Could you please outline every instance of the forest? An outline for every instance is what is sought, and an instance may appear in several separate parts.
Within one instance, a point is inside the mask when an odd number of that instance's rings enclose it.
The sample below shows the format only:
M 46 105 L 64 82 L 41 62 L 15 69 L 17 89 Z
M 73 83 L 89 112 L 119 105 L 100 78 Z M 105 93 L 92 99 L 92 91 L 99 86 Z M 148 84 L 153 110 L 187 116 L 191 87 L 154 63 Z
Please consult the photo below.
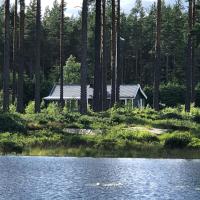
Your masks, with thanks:
M 177 1 L 173 5 L 166 4 L 162 1 L 161 6 L 160 49 L 160 72 L 159 76 L 161 87 L 160 102 L 170 106 L 174 106 L 185 103 L 186 93 L 188 89 L 187 82 L 187 69 L 191 67 L 192 73 L 190 78 L 192 81 L 190 89 L 191 93 L 191 102 L 195 102 L 198 106 L 199 92 L 199 51 L 199 15 L 198 2 L 189 1 L 191 5 L 187 2 Z M 40 65 L 39 73 L 41 101 L 42 97 L 47 96 L 54 83 L 60 82 L 60 2 L 55 0 L 52 9 L 47 8 L 41 18 L 41 26 L 39 32 L 40 39 L 38 41 L 36 27 L 37 5 L 37 1 L 33 0 L 29 5 L 26 5 L 25 16 L 25 20 L 23 30 L 23 56 L 24 72 L 23 78 L 24 86 L 22 103 L 23 111 L 26 104 L 35 98 L 34 93 L 35 89 L 37 58 L 36 44 L 40 40 Z M 145 87 L 149 97 L 149 104 L 153 106 L 153 100 L 152 89 L 154 84 L 155 52 L 156 37 L 157 29 L 156 25 L 157 13 L 157 4 L 155 3 L 150 7 L 144 8 L 141 0 L 137 0 L 134 6 L 129 14 L 120 12 L 120 37 L 123 38 L 120 47 L 120 84 L 129 84 L 138 83 Z M 80 83 L 81 79 L 76 77 L 81 77 L 80 68 L 82 56 L 82 37 L 81 33 L 82 27 L 82 12 L 77 16 L 69 17 L 63 15 L 63 53 L 62 57 L 64 69 L 64 79 L 65 83 Z M 9 48 L 9 85 L 10 103 L 17 102 L 17 77 L 19 77 L 20 55 L 19 43 L 20 39 L 20 13 L 15 13 L 15 5 L 10 5 Z M 99 51 L 96 46 L 97 38 L 97 33 L 95 23 L 97 19 L 96 12 L 96 5 L 94 1 L 88 1 L 89 10 L 87 18 L 88 24 L 86 39 L 88 38 L 87 44 L 88 48 L 86 62 L 88 67 L 86 83 L 94 83 L 96 59 L 95 51 Z M 105 30 L 106 34 L 104 37 L 106 48 L 104 65 L 106 66 L 106 82 L 111 84 L 112 76 L 111 63 L 112 37 L 111 33 L 112 29 L 112 1 L 106 1 L 105 12 Z M 1 71 L 3 72 L 4 60 L 4 5 L 0 7 L 1 27 L 0 41 L 1 45 L 0 54 L 0 63 Z M 188 42 L 190 34 L 192 42 L 192 65 L 189 61 Z M 188 8 L 193 9 L 192 20 L 192 27 L 190 27 L 189 20 L 189 13 Z M 174 93 L 178 93 L 173 100 L 173 105 L 169 99 Z M 3 90 L 3 73 L 1 74 L 1 87 Z M 74 62 L 67 66 L 67 61 Z
M 183 157 L 198 156 L 194 153 L 200 148 L 199 124 L 200 114 L 200 86 L 199 82 L 200 72 L 199 46 L 200 42 L 200 0 L 177 0 L 172 4 L 168 4 L 163 0 L 158 0 L 149 7 L 144 6 L 142 0 L 136 0 L 134 6 L 128 14 L 121 9 L 121 0 L 83 0 L 82 9 L 77 16 L 67 17 L 67 3 L 63 0 L 55 0 L 52 8 L 47 7 L 42 15 L 41 10 L 41 0 L 32 0 L 29 5 L 25 5 L 25 0 L 15 0 L 15 4 L 11 4 L 10 0 L 6 0 L 0 7 L 0 124 L 0 152 L 23 152 L 35 154 L 30 149 L 45 148 L 57 148 L 61 146 L 66 149 L 65 153 L 81 155 L 106 155 L 110 150 L 110 145 L 119 151 L 110 155 L 122 155 L 127 149 L 131 156 L 144 156 L 145 150 L 150 149 L 150 156 L 158 157 L 162 156 L 167 157 L 167 150 L 172 151 L 173 156 Z M 120 88 L 121 84 L 140 84 L 148 97 L 146 107 L 142 109 L 120 106 L 119 99 Z M 76 112 L 70 111 L 65 104 L 63 93 L 64 84 L 80 84 L 81 88 L 80 110 Z M 48 105 L 43 101 L 44 97 L 48 96 L 52 88 L 57 82 L 60 86 L 60 99 L 58 105 L 52 102 Z M 94 131 L 90 136 L 75 135 L 66 133 L 65 129 L 90 129 Z M 87 84 L 94 86 L 93 103 L 90 108 L 87 103 Z M 106 110 L 107 90 L 107 84 L 111 85 L 110 109 Z M 174 148 L 187 148 L 188 154 L 183 155 L 181 151 L 175 152 Z M 95 148 L 102 150 L 102 154 L 95 152 Z M 157 131 L 162 131 L 158 135 Z

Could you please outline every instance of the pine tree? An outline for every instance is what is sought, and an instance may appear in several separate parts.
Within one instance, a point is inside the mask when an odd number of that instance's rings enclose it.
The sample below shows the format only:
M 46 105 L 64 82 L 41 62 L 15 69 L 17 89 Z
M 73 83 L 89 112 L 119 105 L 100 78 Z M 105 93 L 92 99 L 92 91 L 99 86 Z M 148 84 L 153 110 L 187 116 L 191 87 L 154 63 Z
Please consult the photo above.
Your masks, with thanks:
M 60 21 L 61 19 L 60 24 L 60 105 L 62 109 L 64 106 L 63 91 L 64 93 L 63 88 L 64 87 L 63 72 L 64 61 L 63 58 L 63 39 L 64 23 L 64 0 L 61 0 L 60 15 Z
M 37 4 L 36 21 L 36 59 L 35 76 L 35 111 L 36 113 L 40 112 L 40 57 L 41 39 L 41 0 L 37 0 Z
M 57 2 L 59 1 L 54 1 L 53 6 L 51 9 L 47 8 L 44 13 L 42 25 L 43 25 L 43 31 L 42 50 L 42 54 L 41 56 L 44 61 L 45 61 L 44 75 L 46 77 L 48 77 L 49 73 L 49 71 L 51 71 L 53 66 L 58 66 L 60 61 L 60 4 Z M 57 77 L 57 82 L 59 78 L 60 77 Z M 69 54 L 68 56 L 65 57 L 69 57 Z M 66 45 L 65 48 L 67 47 Z
M 5 0 L 4 6 L 5 10 L 5 31 L 4 35 L 5 39 L 4 50 L 4 60 L 3 77 L 3 110 L 4 112 L 8 112 L 9 110 L 9 76 L 10 58 L 10 19 L 9 21 L 10 15 L 10 0 Z
M 106 15 L 106 0 L 102 0 L 102 30 L 103 38 L 102 36 L 103 42 L 103 48 L 102 69 L 102 110 L 106 110 L 107 106 L 107 62 L 107 52 L 108 54 L 107 47 L 108 49 L 107 42 L 107 32 Z
M 194 103 L 195 101 L 196 94 L 195 94 L 196 78 L 196 69 L 195 54 L 195 45 L 196 41 L 194 36 L 195 36 L 193 33 L 192 38 L 192 87 L 191 102 Z M 192 0 L 192 13 L 193 11 L 192 16 L 192 29 L 194 29 L 196 22 L 196 0 Z
M 25 13 L 25 4 L 24 0 L 20 0 L 20 21 L 19 44 L 19 57 L 20 63 L 19 61 L 18 78 L 17 96 L 17 111 L 19 112 L 23 112 L 24 110 L 24 103 L 23 99 L 24 93 L 24 31 Z
M 154 78 L 154 88 L 153 101 L 153 105 L 154 109 L 158 111 L 159 109 L 159 95 L 160 77 L 161 59 L 160 39 L 161 35 L 161 0 L 157 0 L 157 25 L 156 36 L 155 53 L 155 61 Z
M 116 26 L 117 34 L 117 53 L 116 51 L 117 55 L 117 65 L 116 69 L 117 71 L 116 75 L 117 73 L 116 82 L 116 101 L 118 104 L 120 97 L 120 92 L 121 76 L 121 65 L 120 61 L 121 63 L 120 54 L 120 45 L 121 47 L 120 42 L 120 0 L 117 0 L 117 22 Z
M 116 4 L 115 0 L 112 0 L 112 38 L 111 43 L 112 41 L 111 50 L 111 74 L 112 72 L 111 79 L 111 108 L 116 102 L 116 90 L 117 82 L 116 84 L 117 72 L 117 68 L 116 51 L 116 43 L 117 39 L 116 34 Z
M 96 0 L 96 6 L 95 23 L 95 60 L 94 77 L 94 86 L 93 103 L 93 109 L 96 113 L 97 112 L 101 110 L 101 102 L 100 98 L 101 88 L 101 72 L 102 74 L 101 67 L 101 60 L 100 56 L 101 52 L 101 0 Z
M 83 0 L 82 11 L 82 50 L 81 67 L 81 114 L 86 114 L 87 112 L 87 36 L 88 38 L 87 34 L 88 24 L 87 26 L 88 10 L 88 0 Z
M 18 4 L 18 0 L 15 0 L 14 13 L 14 25 L 13 30 L 14 28 L 13 33 L 13 76 L 12 91 L 12 101 L 13 105 L 15 103 L 16 95 L 16 73 L 17 65 L 16 61 L 17 53 L 17 16 L 18 18 L 17 14 Z
M 192 0 L 189 0 L 189 4 L 188 19 L 188 23 L 189 29 L 188 38 L 187 55 L 187 59 L 186 76 L 186 101 L 185 108 L 186 112 L 190 112 L 191 107 L 192 83 L 192 57 L 193 59 L 192 52 L 192 21 L 193 15 Z
M 26 8 L 26 17 L 24 33 L 25 34 L 24 45 L 24 49 L 27 51 L 24 51 L 24 62 L 26 65 L 26 67 L 24 69 L 25 72 L 31 80 L 34 79 L 35 79 L 36 65 L 37 60 L 36 57 L 37 49 L 36 44 L 37 46 L 36 35 L 36 31 L 37 5 L 37 0 L 32 0 Z M 33 90 L 33 98 L 35 98 L 35 93 Z M 33 80 L 34 85 L 35 84 L 35 80 Z M 24 101 L 26 97 L 24 95 Z M 32 86 L 35 87 L 35 86 L 36 85 Z

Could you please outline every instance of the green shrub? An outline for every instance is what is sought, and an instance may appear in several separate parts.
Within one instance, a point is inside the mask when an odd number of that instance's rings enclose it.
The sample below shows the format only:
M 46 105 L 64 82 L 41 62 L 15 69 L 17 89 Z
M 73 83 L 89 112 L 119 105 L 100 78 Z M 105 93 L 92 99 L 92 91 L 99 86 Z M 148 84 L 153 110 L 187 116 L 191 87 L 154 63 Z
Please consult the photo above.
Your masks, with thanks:
M 135 118 L 132 116 L 128 116 L 126 117 L 124 122 L 127 124 L 133 124 L 135 122 Z
M 19 144 L 11 141 L 5 140 L 1 141 L 0 142 L 0 152 L 4 153 L 2 154 L 7 154 L 12 153 L 21 154 L 23 152 L 23 148 L 24 149 L 22 144 Z
M 196 107 L 192 106 L 191 109 L 192 120 L 197 123 L 200 123 L 200 109 Z
M 13 114 L 16 114 L 16 105 L 12 104 L 11 104 L 9 108 L 9 112 Z
M 166 139 L 164 145 L 167 148 L 183 148 L 187 147 L 190 142 L 191 142 L 192 138 L 190 134 L 188 133 L 175 133 L 173 134 L 167 138 Z
M 77 122 L 80 117 L 81 117 L 80 113 L 74 112 L 63 112 L 62 115 L 63 113 L 64 120 L 66 123 L 70 123 Z
M 17 132 L 26 133 L 27 131 L 26 123 L 22 118 L 21 119 L 19 115 L 11 114 L 0 114 L 0 132 Z
M 84 128 L 87 129 L 91 128 L 91 124 L 93 123 L 94 119 L 95 118 L 88 116 L 85 115 L 81 116 L 78 120 L 78 124 L 79 122 L 82 126 L 83 125 Z
M 161 114 L 161 119 L 180 119 L 181 121 L 182 117 L 180 114 L 174 113 L 167 113 L 162 115 Z
M 30 101 L 26 107 L 25 109 L 25 113 L 28 114 L 34 114 L 35 112 L 35 102 L 34 101 Z
M 174 107 L 180 104 L 182 104 L 181 105 L 185 103 L 185 87 L 176 83 L 170 83 L 166 84 L 161 84 L 160 89 L 160 93 L 161 103 L 165 104 L 168 107 Z M 151 87 L 147 87 L 143 89 L 148 97 L 147 102 L 147 103 L 151 105 L 152 107 L 153 103 L 153 88 Z
M 45 127 L 44 126 L 36 122 L 31 122 L 27 124 L 28 131 L 29 130 L 41 130 Z
M 113 138 L 103 138 L 103 139 L 98 141 L 96 145 L 96 148 L 106 150 L 114 150 L 115 148 L 115 147 L 117 140 Z
M 117 124 L 125 122 L 126 118 L 124 115 L 121 115 L 117 113 L 113 113 L 110 118 L 111 122 L 117 123 Z
M 188 147 L 198 149 L 200 149 L 200 139 L 198 138 L 192 138 L 192 140 L 189 144 Z
M 88 146 L 86 147 L 93 146 L 95 144 L 95 140 L 91 138 L 84 136 L 75 135 L 66 137 L 65 138 L 64 140 L 66 141 L 64 143 L 69 146 L 75 147 L 84 146 Z
M 130 141 L 145 142 L 150 143 L 155 142 L 159 142 L 159 138 L 157 136 L 146 131 L 135 130 L 127 129 L 124 125 L 113 128 L 109 134 L 108 135 L 109 138 L 115 138 L 117 140 L 126 140 Z
M 145 131 L 140 131 L 132 130 L 134 131 L 128 130 L 124 131 L 121 135 L 118 136 L 121 137 L 122 137 L 122 139 L 133 141 L 142 142 L 152 143 L 153 142 L 159 142 L 159 138 L 157 136 Z
M 160 116 L 161 114 L 160 119 L 175 119 L 182 120 L 183 118 L 181 110 L 180 110 L 176 108 L 172 108 L 168 107 L 168 108 L 163 109 L 160 114 Z
M 189 131 L 194 128 L 195 128 L 196 124 L 191 122 L 192 121 L 187 120 L 183 120 L 171 119 L 162 119 L 164 120 L 159 120 L 155 121 L 152 123 L 155 127 L 167 129 L 177 131 Z
M 200 123 L 200 114 L 197 114 L 199 115 L 195 115 L 193 118 L 193 121 L 197 123 Z
M 47 114 L 51 116 L 59 115 L 60 113 L 60 109 L 57 103 L 51 103 L 47 106 L 46 110 Z
M 74 123 L 65 124 L 66 129 L 67 128 L 78 129 L 84 128 L 83 125 L 82 125 L 79 123 L 74 122 Z

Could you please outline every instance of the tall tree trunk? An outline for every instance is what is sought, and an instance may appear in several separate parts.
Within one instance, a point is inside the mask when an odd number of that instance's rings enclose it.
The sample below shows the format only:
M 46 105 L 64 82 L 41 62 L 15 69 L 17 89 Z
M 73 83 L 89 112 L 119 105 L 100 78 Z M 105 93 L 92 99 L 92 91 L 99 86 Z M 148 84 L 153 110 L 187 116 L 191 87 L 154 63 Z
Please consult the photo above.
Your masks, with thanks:
M 142 49 L 142 43 L 139 43 L 141 44 L 141 48 L 139 52 L 140 68 L 140 78 L 139 82 L 140 80 L 140 85 L 144 86 L 143 85 L 143 72 L 144 74 L 143 69 L 144 71 L 143 66 L 143 62 Z M 142 42 L 142 40 L 140 41 Z
M 9 76 L 10 58 L 10 19 L 9 21 L 10 15 L 10 9 L 9 11 L 10 5 L 10 0 L 5 0 L 5 20 L 5 33 L 4 38 L 5 36 L 4 53 L 4 59 L 3 76 L 3 110 L 4 112 L 8 112 L 9 110 Z
M 189 29 L 188 38 L 187 55 L 187 60 L 186 77 L 186 99 L 185 110 L 186 112 L 190 112 L 191 104 L 192 85 L 192 20 L 193 16 L 192 5 L 192 0 L 189 0 L 189 17 L 188 21 Z
M 120 0 L 117 0 L 117 26 L 116 30 L 117 28 L 117 64 L 116 68 L 117 72 L 116 75 L 117 73 L 116 82 L 116 102 L 119 103 L 120 96 L 120 92 L 121 76 L 121 65 L 120 61 L 121 63 L 120 50 L 120 45 L 121 47 L 120 42 L 121 44 L 120 39 Z
M 35 77 L 35 111 L 36 113 L 40 112 L 40 57 L 41 39 L 40 34 L 41 36 L 41 0 L 37 0 L 37 6 L 36 23 L 36 60 Z
M 13 38 L 13 78 L 12 82 L 13 80 L 12 85 L 12 102 L 14 105 L 16 98 L 16 71 L 17 65 L 16 61 L 17 49 L 17 12 L 18 4 L 18 0 L 15 0 L 14 15 L 14 23 Z
M 106 110 L 108 105 L 107 104 L 107 62 L 108 64 L 107 57 L 107 52 L 108 54 L 107 50 L 108 46 L 107 48 L 107 41 L 106 24 L 106 0 L 102 0 L 102 15 L 103 31 L 102 29 L 103 35 L 103 59 L 102 66 L 103 64 L 102 69 L 102 110 Z
M 117 63 L 116 54 L 117 47 L 116 43 L 117 39 L 116 34 L 116 4 L 115 0 L 112 0 L 112 37 L 111 42 L 112 40 L 111 49 L 111 108 L 116 102 L 116 77 L 117 71 L 116 67 Z
M 101 51 L 101 0 L 96 0 L 96 11 L 95 28 L 95 61 L 94 78 L 94 87 L 93 104 L 93 109 L 96 113 L 97 112 L 101 110 L 101 101 L 100 97 L 101 89 L 101 72 L 102 74 L 101 65 L 101 55 L 100 57 Z
M 62 109 L 64 106 L 64 100 L 63 95 L 64 91 L 63 90 L 64 85 L 63 64 L 64 66 L 63 57 L 63 38 L 64 22 L 64 0 L 61 0 L 60 13 L 60 20 L 61 18 L 60 25 L 60 105 Z
M 166 81 L 168 84 L 169 80 L 169 55 L 167 52 L 166 57 Z
M 138 84 L 138 78 L 139 80 L 138 76 L 139 77 L 138 73 L 139 74 L 138 70 L 139 72 L 138 67 L 139 69 L 138 64 L 138 50 L 137 50 L 135 58 L 135 66 L 136 64 L 135 71 L 136 81 Z
M 153 105 L 154 109 L 158 111 L 159 109 L 159 96 L 160 78 L 160 74 L 161 56 L 160 40 L 161 32 L 161 0 L 157 0 L 157 25 L 156 36 L 155 53 L 155 58 L 156 64 L 155 62 L 154 77 L 154 88 L 153 101 Z
M 196 42 L 194 37 L 192 37 L 192 87 L 191 102 L 193 102 L 194 104 L 196 95 L 195 93 L 196 79 L 196 71 L 195 66 L 196 68 L 195 61 L 195 42 Z M 192 0 L 192 13 L 193 11 L 192 18 L 192 27 L 194 27 L 196 22 L 196 0 Z
M 20 28 L 19 45 L 19 50 L 20 58 L 18 74 L 18 80 L 17 97 L 17 111 L 19 112 L 23 112 L 24 110 L 23 94 L 24 92 L 24 30 L 25 12 L 25 4 L 24 0 L 20 0 Z
M 87 23 L 88 17 L 88 0 L 83 0 L 82 11 L 82 50 L 81 67 L 81 111 L 80 109 L 81 114 L 86 114 L 87 112 L 87 76 L 87 41 L 88 21 Z

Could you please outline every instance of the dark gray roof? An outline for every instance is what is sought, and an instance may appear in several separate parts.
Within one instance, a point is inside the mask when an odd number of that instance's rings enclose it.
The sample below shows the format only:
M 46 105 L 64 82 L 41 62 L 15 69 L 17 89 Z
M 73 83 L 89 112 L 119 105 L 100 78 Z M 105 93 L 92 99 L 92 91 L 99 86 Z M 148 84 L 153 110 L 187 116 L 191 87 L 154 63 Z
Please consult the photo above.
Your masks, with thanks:
M 121 85 L 120 88 L 120 98 L 132 98 L 134 99 L 138 93 L 140 91 L 143 96 L 147 99 L 147 97 L 141 88 L 142 87 L 138 84 L 139 85 Z M 64 98 L 65 100 L 70 99 L 80 99 L 81 88 L 80 85 L 64 85 Z M 48 97 L 43 98 L 46 100 L 59 100 L 60 98 L 60 85 L 55 85 L 52 90 Z M 88 84 L 87 89 L 87 93 L 88 99 L 94 98 L 93 97 L 93 88 L 91 88 Z M 108 85 L 107 88 L 107 97 L 110 98 L 111 94 L 111 85 Z

